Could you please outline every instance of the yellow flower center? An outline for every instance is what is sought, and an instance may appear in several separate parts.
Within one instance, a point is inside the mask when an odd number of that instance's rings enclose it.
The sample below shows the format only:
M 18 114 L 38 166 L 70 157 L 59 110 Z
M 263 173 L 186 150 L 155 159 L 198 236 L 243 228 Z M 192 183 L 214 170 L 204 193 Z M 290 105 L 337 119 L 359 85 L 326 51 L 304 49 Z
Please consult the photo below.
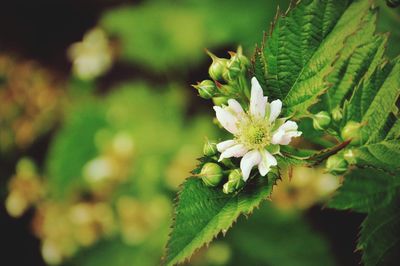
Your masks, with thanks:
M 268 122 L 264 120 L 255 119 L 250 116 L 246 116 L 245 118 L 240 121 L 238 126 L 239 130 L 235 137 L 238 142 L 246 146 L 250 150 L 256 149 L 260 149 L 264 148 L 270 144 L 271 139 L 270 126 Z

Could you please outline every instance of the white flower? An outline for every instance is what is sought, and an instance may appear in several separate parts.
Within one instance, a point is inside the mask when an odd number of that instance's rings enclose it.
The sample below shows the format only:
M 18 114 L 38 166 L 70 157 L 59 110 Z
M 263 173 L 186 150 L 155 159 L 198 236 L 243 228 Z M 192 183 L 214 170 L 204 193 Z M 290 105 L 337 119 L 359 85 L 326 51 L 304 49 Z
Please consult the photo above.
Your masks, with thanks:
M 240 165 L 244 182 L 248 179 L 251 171 L 254 166 L 258 166 L 259 173 L 264 176 L 270 171 L 271 167 L 277 165 L 277 160 L 270 151 L 275 150 L 279 153 L 278 145 L 288 145 L 293 137 L 297 137 L 301 135 L 301 131 L 297 131 L 298 127 L 296 123 L 292 121 L 285 121 L 285 119 L 277 119 L 282 109 L 282 102 L 279 100 L 275 100 L 269 103 L 267 99 L 263 94 L 263 90 L 254 76 L 251 81 L 252 84 L 251 89 L 250 106 L 248 111 L 244 111 L 239 102 L 233 99 L 228 100 L 228 106 L 221 107 L 214 106 L 217 118 L 221 125 L 228 131 L 234 135 L 233 139 L 227 140 L 217 144 L 217 149 L 221 153 L 219 161 L 225 158 L 236 157 L 242 157 Z

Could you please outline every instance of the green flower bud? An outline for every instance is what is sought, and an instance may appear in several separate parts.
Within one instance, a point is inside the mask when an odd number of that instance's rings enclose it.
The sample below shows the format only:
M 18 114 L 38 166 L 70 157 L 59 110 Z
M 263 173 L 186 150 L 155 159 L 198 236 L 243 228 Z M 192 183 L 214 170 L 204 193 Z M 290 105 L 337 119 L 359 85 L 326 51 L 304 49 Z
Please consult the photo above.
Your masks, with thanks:
M 231 53 L 231 57 L 227 64 L 226 63 L 226 67 L 223 72 L 223 77 L 227 82 L 231 82 L 235 80 L 243 70 L 242 65 L 240 61 L 239 56 L 235 53 Z
M 341 133 L 342 138 L 345 140 L 351 140 L 351 144 L 353 145 L 357 145 L 361 143 L 361 134 L 360 129 L 362 126 L 362 124 L 354 121 L 349 121 L 342 130 Z
M 238 56 L 241 63 L 243 69 L 246 69 L 248 65 L 249 67 L 250 62 L 248 58 L 244 55 L 243 54 L 243 50 L 241 46 L 239 46 L 237 50 L 237 56 Z
M 207 141 L 204 145 L 203 150 L 203 154 L 206 156 L 212 156 L 216 154 L 217 152 L 217 150 L 216 143 L 213 143 L 209 141 Z
M 204 183 L 208 186 L 212 186 L 212 187 L 216 186 L 220 183 L 223 178 L 223 173 L 222 169 L 218 164 L 214 163 L 207 163 L 205 164 L 204 164 L 201 170 L 200 175 Z
M 343 155 L 344 159 L 350 164 L 356 164 L 357 162 L 357 161 L 354 151 L 351 149 L 347 150 L 346 150 Z
M 321 111 L 313 116 L 313 127 L 317 130 L 322 130 L 320 131 L 327 129 L 329 125 L 331 122 L 331 118 L 329 114 L 325 111 Z
M 237 191 L 244 186 L 245 182 L 244 183 L 242 175 L 240 169 L 236 169 L 232 171 L 231 171 L 228 177 L 228 182 L 226 182 L 223 186 L 223 191 L 226 195 L 227 194 Z
M 203 80 L 203 81 L 197 84 L 192 86 L 197 89 L 199 93 L 200 97 L 204 98 L 205 99 L 209 99 L 216 95 L 218 92 L 218 90 L 214 82 L 210 80 Z
M 209 75 L 212 79 L 216 80 L 220 80 L 222 79 L 222 75 L 225 69 L 228 62 L 228 59 L 223 58 L 219 58 L 213 54 L 211 52 L 207 51 L 208 55 L 211 57 L 213 62 L 212 63 L 209 68 Z
M 348 168 L 348 164 L 345 159 L 344 159 L 342 154 L 336 154 L 331 156 L 330 156 L 326 162 L 326 170 L 331 173 L 335 175 L 340 175 L 346 172 Z
M 332 116 L 333 120 L 338 122 L 339 121 L 341 120 L 343 116 L 342 111 L 343 110 L 339 107 L 336 107 L 336 108 L 332 110 Z
M 221 94 L 225 95 L 229 95 L 233 94 L 237 92 L 236 86 L 234 86 L 226 84 L 222 84 L 217 81 L 215 83 L 217 88 Z
M 213 97 L 212 99 L 214 104 L 218 106 L 225 105 L 228 103 L 226 102 L 230 99 L 227 97 Z

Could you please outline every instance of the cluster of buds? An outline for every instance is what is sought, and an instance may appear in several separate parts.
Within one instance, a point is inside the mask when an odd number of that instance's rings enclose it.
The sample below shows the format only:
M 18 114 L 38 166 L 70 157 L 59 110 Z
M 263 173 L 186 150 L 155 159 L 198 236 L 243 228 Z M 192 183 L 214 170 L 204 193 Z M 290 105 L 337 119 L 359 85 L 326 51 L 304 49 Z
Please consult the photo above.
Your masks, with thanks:
M 75 255 L 81 248 L 91 246 L 101 239 L 107 237 L 113 236 L 116 226 L 115 216 L 110 204 L 106 202 L 97 202 L 81 201 L 68 203 L 51 200 L 46 200 L 37 208 L 33 221 L 33 231 L 36 236 L 41 239 L 41 251 L 43 258 L 47 264 L 54 265 L 60 264 L 65 260 Z
M 247 57 L 243 55 L 242 49 L 240 46 L 236 52 L 229 52 L 230 58 L 220 58 L 208 51 L 207 52 L 212 59 L 212 63 L 209 68 L 209 75 L 212 80 L 204 80 L 192 86 L 198 90 L 200 97 L 207 99 L 212 99 L 216 105 L 224 104 L 230 98 L 238 98 L 248 92 L 247 84 L 245 81 L 246 71 L 249 65 L 249 61 Z
M 206 186 L 214 187 L 219 185 L 225 182 L 223 185 L 223 193 L 227 194 L 238 191 L 246 184 L 243 180 L 242 174 L 240 169 L 231 170 L 232 163 L 229 159 L 225 159 L 220 162 L 217 161 L 217 151 L 216 144 L 209 141 L 207 141 L 204 146 L 203 152 L 205 156 L 209 158 L 213 162 L 208 162 L 203 165 L 200 172 L 199 176 L 203 181 Z
M 37 62 L 29 60 L 22 60 L 6 55 L 0 54 L 0 152 L 5 154 L 17 150 L 25 150 L 37 139 L 51 130 L 60 119 L 63 114 L 63 108 L 68 101 L 66 96 L 64 80 L 54 72 L 38 64 Z

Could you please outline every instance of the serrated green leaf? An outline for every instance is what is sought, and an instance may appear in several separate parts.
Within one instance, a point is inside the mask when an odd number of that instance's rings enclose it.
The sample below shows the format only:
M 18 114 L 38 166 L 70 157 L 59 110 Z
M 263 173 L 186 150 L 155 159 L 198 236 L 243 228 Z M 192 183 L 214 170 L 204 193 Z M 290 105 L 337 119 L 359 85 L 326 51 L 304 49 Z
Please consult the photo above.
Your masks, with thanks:
M 377 36 L 373 37 L 371 36 L 369 41 L 356 48 L 351 56 L 340 66 L 337 64 L 333 65 L 337 70 L 344 73 L 337 76 L 334 82 L 332 77 L 327 80 L 334 84 L 325 95 L 328 100 L 328 110 L 332 110 L 341 105 L 346 98 L 350 98 L 352 91 L 362 78 L 367 78 L 381 60 L 387 38 L 382 36 Z
M 306 69 L 312 57 L 316 52 L 327 35 L 332 29 L 344 11 L 347 5 L 347 1 L 302 1 L 294 7 L 293 7 L 285 14 L 279 14 L 271 28 L 271 32 L 266 41 L 263 53 L 267 63 L 267 95 L 271 95 L 272 98 L 277 98 L 281 99 L 285 98 L 301 75 Z
M 348 121 L 354 121 L 361 122 L 366 112 L 376 96 L 378 92 L 379 88 L 381 88 L 386 79 L 390 73 L 392 69 L 392 65 L 387 60 L 377 66 L 371 75 L 369 79 L 363 79 L 360 83 L 356 88 L 352 96 L 345 109 L 345 117 L 343 125 Z
M 342 124 L 343 126 L 349 121 L 356 121 L 362 123 L 361 133 L 361 142 L 369 144 L 378 142 L 382 140 L 395 137 L 397 130 L 395 126 L 397 118 L 393 111 L 396 111 L 396 102 L 400 94 L 400 60 L 396 60 L 393 64 L 386 61 L 376 67 L 369 79 L 362 80 L 355 90 L 349 102 L 345 106 L 345 118 Z
M 351 209 L 360 212 L 369 212 L 385 206 L 390 203 L 396 194 L 400 192 L 400 177 L 381 170 L 366 168 L 364 169 L 356 169 L 345 175 L 343 184 L 339 189 L 337 193 L 328 205 L 329 207 L 342 210 Z
M 267 88 L 266 77 L 266 65 L 265 58 L 264 58 L 262 50 L 260 48 L 256 47 L 254 56 L 253 57 L 252 62 L 253 70 L 252 68 L 253 74 L 256 77 L 260 84 L 262 88 Z
M 284 99 L 285 108 L 284 114 L 288 116 L 293 115 L 300 117 L 305 115 L 310 107 L 318 101 L 318 97 L 325 92 L 328 88 L 325 78 L 333 69 L 332 65 L 337 59 L 339 53 L 342 49 L 347 38 L 359 30 L 364 24 L 363 18 L 367 15 L 372 16 L 373 11 L 369 11 L 369 1 L 354 1 L 351 6 L 343 13 L 348 1 L 307 1 L 301 2 L 284 16 L 280 16 L 276 21 L 272 32 L 265 45 L 264 54 L 267 64 L 267 84 L 266 93 L 273 98 Z M 366 31 L 375 31 L 368 27 Z
M 317 108 L 326 111 L 331 111 L 341 104 L 343 101 L 352 91 L 362 77 L 370 75 L 376 66 L 382 59 L 381 59 L 385 50 L 386 36 L 374 36 L 376 27 L 377 13 L 377 9 L 371 9 L 366 15 L 356 32 L 345 39 L 345 45 L 340 51 L 340 55 L 334 64 L 334 68 L 327 78 L 327 80 L 331 85 L 327 93 L 323 95 L 321 105 Z
M 368 144 L 360 147 L 353 150 L 357 165 L 364 166 L 373 166 L 379 168 L 385 169 L 390 171 L 395 169 L 400 168 L 400 142 L 397 140 L 388 140 L 372 144 Z
M 372 101 L 366 110 L 361 122 L 365 124 L 361 129 L 361 134 L 363 142 L 372 143 L 379 141 L 379 137 L 381 132 L 384 128 L 387 120 L 394 108 L 397 100 L 400 94 L 400 60 L 397 60 L 394 65 L 390 72 Z
M 398 265 L 398 256 L 400 248 L 400 203 L 397 197 L 389 206 L 370 213 L 364 221 L 362 227 L 359 241 L 358 242 L 358 248 L 364 250 L 362 259 L 365 265 L 366 266 L 385 266 Z
M 165 259 L 165 265 L 174 265 L 183 261 L 191 256 L 195 251 L 215 238 L 221 231 L 226 232 L 241 214 L 250 214 L 263 200 L 269 196 L 277 178 L 275 174 L 270 173 L 267 178 L 257 177 L 248 181 L 245 187 L 239 193 L 223 194 L 221 187 L 212 188 L 205 186 L 201 179 L 194 177 L 188 178 L 183 185 L 176 208 L 175 220 L 167 247 Z
M 400 119 L 397 119 L 395 123 L 393 124 L 385 138 L 386 140 L 397 139 L 400 137 Z

